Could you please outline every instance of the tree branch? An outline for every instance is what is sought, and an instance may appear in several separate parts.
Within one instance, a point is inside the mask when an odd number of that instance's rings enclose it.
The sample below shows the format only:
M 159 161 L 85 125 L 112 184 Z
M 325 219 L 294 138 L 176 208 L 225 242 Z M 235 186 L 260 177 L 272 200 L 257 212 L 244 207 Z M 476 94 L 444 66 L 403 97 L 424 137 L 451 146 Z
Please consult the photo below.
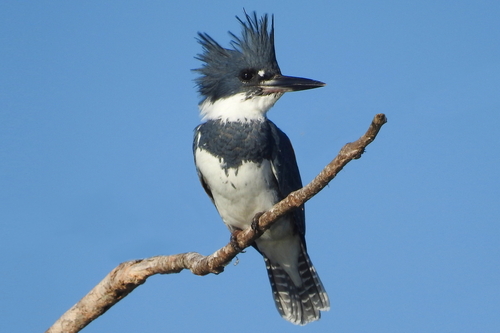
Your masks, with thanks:
M 374 118 L 366 133 L 356 141 L 345 145 L 338 154 L 320 173 L 315 179 L 301 189 L 293 192 L 259 217 L 257 230 L 249 228 L 238 233 L 235 240 L 240 248 L 239 251 L 230 243 L 207 257 L 194 252 L 165 256 L 159 256 L 122 263 L 114 269 L 96 286 L 76 304 L 60 317 L 45 333 L 71 333 L 78 332 L 143 283 L 152 275 L 178 273 L 184 269 L 188 269 L 195 275 L 205 275 L 211 273 L 218 274 L 222 272 L 227 264 L 243 249 L 249 246 L 266 230 L 281 217 L 306 202 L 324 188 L 343 168 L 351 160 L 360 158 L 368 144 L 373 141 L 381 128 L 387 121 L 385 114 L 377 114 Z

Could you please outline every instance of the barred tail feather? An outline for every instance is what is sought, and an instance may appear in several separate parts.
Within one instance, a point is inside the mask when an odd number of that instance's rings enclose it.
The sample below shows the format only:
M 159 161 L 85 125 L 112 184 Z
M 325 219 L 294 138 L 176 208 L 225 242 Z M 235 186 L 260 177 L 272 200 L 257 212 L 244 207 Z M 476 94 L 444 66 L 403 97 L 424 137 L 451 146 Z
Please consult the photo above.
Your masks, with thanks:
M 320 311 L 327 311 L 330 309 L 329 298 L 315 269 L 311 262 L 303 244 L 299 257 L 298 267 L 302 282 L 302 286 L 296 287 L 288 275 L 278 264 L 273 264 L 269 259 L 264 256 L 266 266 L 272 289 L 274 300 L 277 308 L 281 316 L 285 319 L 297 325 L 304 325 L 313 321 L 319 320 L 321 315 Z

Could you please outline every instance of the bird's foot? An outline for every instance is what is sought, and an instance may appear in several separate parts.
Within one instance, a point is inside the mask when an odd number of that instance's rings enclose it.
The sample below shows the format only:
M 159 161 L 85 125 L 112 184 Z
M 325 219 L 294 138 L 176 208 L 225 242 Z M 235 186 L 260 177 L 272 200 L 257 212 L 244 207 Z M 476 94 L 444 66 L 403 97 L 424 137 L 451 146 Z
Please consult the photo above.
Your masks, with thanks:
M 233 248 L 238 252 L 245 253 L 244 249 L 239 246 L 237 239 L 238 234 L 242 231 L 240 230 L 234 230 L 231 234 L 230 239 L 230 243 Z
M 253 218 L 251 225 L 251 229 L 254 231 L 258 231 L 259 229 L 259 221 L 260 217 L 265 213 L 263 212 L 257 212 Z

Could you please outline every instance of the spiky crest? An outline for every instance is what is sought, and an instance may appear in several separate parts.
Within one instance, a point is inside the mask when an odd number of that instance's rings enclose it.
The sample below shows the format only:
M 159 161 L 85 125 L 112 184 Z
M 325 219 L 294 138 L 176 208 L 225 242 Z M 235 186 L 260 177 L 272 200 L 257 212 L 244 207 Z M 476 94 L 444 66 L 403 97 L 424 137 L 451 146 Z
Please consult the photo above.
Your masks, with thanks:
M 199 92 L 204 98 L 213 101 L 217 99 L 227 97 L 238 92 L 241 87 L 241 83 L 238 78 L 241 71 L 245 69 L 254 69 L 257 71 L 263 70 L 267 73 L 272 74 L 280 74 L 280 70 L 277 63 L 274 45 L 274 16 L 271 16 L 271 25 L 269 30 L 269 21 L 267 13 L 259 19 L 255 11 L 251 16 L 245 12 L 246 21 L 236 17 L 242 26 L 242 37 L 238 37 L 234 33 L 228 32 L 232 38 L 230 43 L 232 49 L 224 48 L 206 33 L 198 33 L 198 42 L 203 46 L 203 53 L 197 55 L 196 58 L 204 63 L 202 67 L 194 70 L 202 75 L 196 79 Z

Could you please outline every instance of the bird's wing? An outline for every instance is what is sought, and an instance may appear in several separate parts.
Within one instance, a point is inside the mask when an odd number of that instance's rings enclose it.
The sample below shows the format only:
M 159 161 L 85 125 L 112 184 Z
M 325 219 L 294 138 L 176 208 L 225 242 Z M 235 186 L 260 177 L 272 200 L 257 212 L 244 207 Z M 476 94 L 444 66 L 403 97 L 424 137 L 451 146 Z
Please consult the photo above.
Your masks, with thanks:
M 206 181 L 205 180 L 203 175 L 197 165 L 196 158 L 196 151 L 198 147 L 198 143 L 200 134 L 200 127 L 204 124 L 201 124 L 195 128 L 195 132 L 193 144 L 193 154 L 195 161 L 196 170 L 200 181 L 203 188 L 211 200 L 214 205 L 215 205 L 214 199 L 211 191 Z
M 298 189 L 302 188 L 302 183 L 299 170 L 297 164 L 295 154 L 291 142 L 285 133 L 278 128 L 275 124 L 268 120 L 271 130 L 273 138 L 276 144 L 272 156 L 272 163 L 273 171 L 277 181 L 280 194 L 280 200 L 286 197 L 290 193 Z M 305 234 L 305 211 L 303 205 L 291 213 L 298 230 L 303 237 Z

